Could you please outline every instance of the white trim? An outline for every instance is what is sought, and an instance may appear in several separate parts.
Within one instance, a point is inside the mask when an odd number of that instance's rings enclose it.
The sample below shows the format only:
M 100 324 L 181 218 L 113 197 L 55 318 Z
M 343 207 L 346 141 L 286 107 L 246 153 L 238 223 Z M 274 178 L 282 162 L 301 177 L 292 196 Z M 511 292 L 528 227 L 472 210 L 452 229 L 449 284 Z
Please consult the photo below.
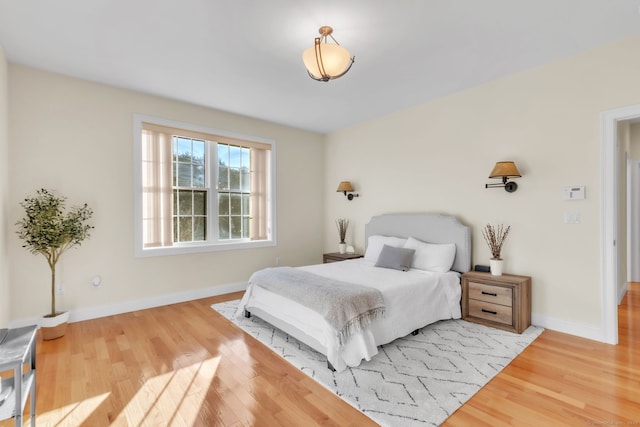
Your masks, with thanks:
M 134 253 L 136 257 L 160 256 L 245 249 L 276 246 L 277 242 L 276 193 L 276 144 L 275 140 L 210 128 L 198 125 L 141 114 L 133 113 L 133 133 L 134 189 L 133 193 L 134 199 Z M 268 217 L 270 234 L 269 239 L 257 241 L 251 240 L 197 244 L 199 243 L 162 248 L 142 249 L 142 178 L 141 174 L 142 150 L 142 122 L 152 123 L 173 128 L 186 129 L 211 135 L 266 144 L 270 146 L 270 193 Z
M 139 248 L 143 239 L 142 215 L 142 175 L 140 170 L 142 161 L 142 123 L 145 116 L 134 114 L 133 121 L 133 142 L 132 146 L 133 150 L 133 181 L 134 185 L 133 194 L 134 216 L 133 220 L 134 228 L 134 250 L 135 256 L 140 256 L 141 248 Z
M 617 125 L 619 121 L 640 117 L 640 105 L 634 105 L 601 113 L 601 148 L 602 210 L 601 279 L 602 334 L 599 340 L 607 343 L 618 344 L 618 261 L 619 251 L 615 242 L 620 241 L 617 235 L 618 225 L 618 210 L 617 195 L 618 191 L 617 138 Z
M 580 337 L 597 341 L 602 341 L 603 331 L 602 329 L 595 326 L 566 321 L 565 320 L 539 315 L 532 313 L 532 324 L 547 329 Z
M 177 245 L 169 247 L 142 249 L 138 253 L 138 246 L 137 242 L 141 242 L 141 240 L 136 242 L 136 257 L 142 257 L 189 254 L 209 252 L 235 250 L 246 249 L 251 249 L 263 247 L 271 247 L 276 246 L 275 240 L 247 241 L 232 243 L 201 244 L 197 243 L 181 246 Z
M 246 290 L 247 282 L 241 282 L 205 288 L 197 289 L 176 293 L 160 295 L 142 299 L 125 301 L 120 303 L 99 306 L 74 310 L 70 310 L 69 321 L 70 323 L 93 319 L 140 310 L 189 301 Z M 37 325 L 41 317 L 29 318 L 11 321 L 9 327 L 14 328 L 31 325 Z

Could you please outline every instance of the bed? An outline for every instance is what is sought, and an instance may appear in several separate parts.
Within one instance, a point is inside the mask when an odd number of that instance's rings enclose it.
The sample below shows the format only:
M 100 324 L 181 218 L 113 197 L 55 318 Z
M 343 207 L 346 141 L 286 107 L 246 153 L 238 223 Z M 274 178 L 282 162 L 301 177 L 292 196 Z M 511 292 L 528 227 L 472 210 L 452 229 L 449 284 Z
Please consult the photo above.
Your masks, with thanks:
M 238 317 L 255 315 L 299 340 L 326 356 L 330 368 L 340 372 L 348 366 L 357 366 L 364 360 L 369 360 L 378 353 L 378 347 L 414 332 L 427 325 L 442 320 L 460 318 L 460 274 L 471 270 L 471 229 L 464 225 L 453 216 L 440 214 L 387 214 L 373 217 L 365 227 L 366 250 L 363 258 L 338 262 L 291 268 L 264 269 L 252 275 L 236 313 Z M 329 285 L 350 292 L 364 289 L 381 297 L 383 302 L 382 313 L 377 306 L 368 322 L 344 334 L 324 315 L 311 308 L 308 301 L 297 299 L 291 294 L 263 286 L 264 279 L 280 273 L 291 274 L 289 286 L 299 286 L 318 278 L 318 286 L 327 281 Z M 403 259 L 399 268 L 396 262 L 399 258 Z M 307 290 L 299 292 L 307 295 Z

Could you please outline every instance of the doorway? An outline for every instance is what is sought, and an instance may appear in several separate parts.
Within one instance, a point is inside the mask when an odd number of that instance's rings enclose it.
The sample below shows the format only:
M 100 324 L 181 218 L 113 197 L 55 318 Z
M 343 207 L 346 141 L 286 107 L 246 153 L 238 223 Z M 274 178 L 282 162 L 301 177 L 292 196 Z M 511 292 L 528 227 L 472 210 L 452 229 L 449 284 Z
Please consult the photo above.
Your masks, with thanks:
M 607 111 L 601 114 L 602 184 L 602 245 L 601 249 L 602 259 L 601 290 L 602 312 L 602 342 L 613 344 L 618 344 L 618 320 L 617 316 L 618 304 L 618 291 L 621 274 L 620 268 L 621 246 L 617 243 L 625 240 L 620 237 L 620 208 L 621 204 L 619 192 L 620 184 L 620 150 L 618 134 L 618 124 L 624 120 L 640 120 L 640 105 L 636 105 Z

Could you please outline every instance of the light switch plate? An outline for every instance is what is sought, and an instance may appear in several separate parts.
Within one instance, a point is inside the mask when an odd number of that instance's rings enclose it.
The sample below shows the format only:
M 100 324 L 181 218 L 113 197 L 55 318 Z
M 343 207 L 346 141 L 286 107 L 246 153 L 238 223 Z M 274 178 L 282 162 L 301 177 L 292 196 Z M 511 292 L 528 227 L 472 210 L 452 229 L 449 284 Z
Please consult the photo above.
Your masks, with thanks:
M 581 214 L 578 212 L 565 212 L 564 217 L 564 223 L 567 224 L 579 224 L 581 221 Z

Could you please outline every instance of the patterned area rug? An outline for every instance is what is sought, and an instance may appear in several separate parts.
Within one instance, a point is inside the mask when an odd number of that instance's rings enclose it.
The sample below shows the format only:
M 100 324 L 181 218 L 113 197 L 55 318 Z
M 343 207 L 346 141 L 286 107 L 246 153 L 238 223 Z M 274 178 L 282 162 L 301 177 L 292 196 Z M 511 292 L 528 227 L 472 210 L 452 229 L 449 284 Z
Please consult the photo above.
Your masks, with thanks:
M 357 368 L 349 368 L 340 373 L 331 372 L 326 366 L 326 357 L 256 317 L 233 319 L 239 300 L 211 305 L 217 311 L 297 367 L 382 426 L 412 426 L 439 425 L 518 355 L 542 332 L 542 328 L 532 326 L 520 335 L 460 320 L 441 321 L 421 329 L 417 336 L 409 335 L 379 348 L 379 353 L 370 361 L 361 363 Z

